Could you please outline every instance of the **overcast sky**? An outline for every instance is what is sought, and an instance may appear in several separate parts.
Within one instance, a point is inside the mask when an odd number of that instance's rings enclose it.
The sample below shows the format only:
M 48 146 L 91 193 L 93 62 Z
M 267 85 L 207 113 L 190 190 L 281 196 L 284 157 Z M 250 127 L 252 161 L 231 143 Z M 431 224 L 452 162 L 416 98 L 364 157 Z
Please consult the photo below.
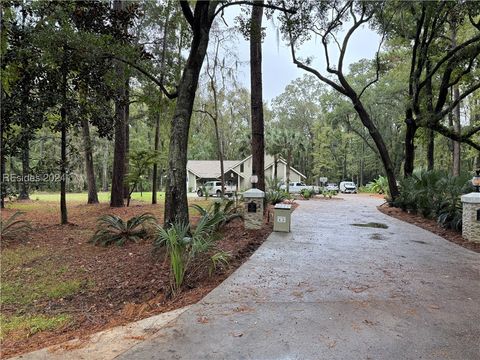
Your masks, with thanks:
M 283 41 L 277 42 L 277 31 L 272 23 L 264 17 L 262 26 L 267 27 L 267 34 L 263 44 L 263 95 L 265 101 L 269 101 L 282 93 L 287 85 L 293 80 L 304 75 L 305 71 L 296 67 L 292 62 L 290 50 Z M 346 66 L 359 60 L 365 58 L 371 59 L 374 58 L 380 39 L 378 35 L 366 27 L 364 27 L 356 31 L 349 42 L 349 46 L 345 59 Z M 319 39 L 313 39 L 303 46 L 299 55 L 305 57 L 309 56 L 314 57 L 313 66 L 325 74 L 325 65 L 323 59 L 323 48 Z M 249 44 L 240 34 L 238 37 L 238 54 L 240 61 L 247 63 L 240 71 L 238 75 L 239 80 L 245 87 L 250 88 L 249 57 Z M 229 26 L 235 26 L 233 19 L 240 12 L 236 7 L 226 8 L 225 14 L 225 18 Z

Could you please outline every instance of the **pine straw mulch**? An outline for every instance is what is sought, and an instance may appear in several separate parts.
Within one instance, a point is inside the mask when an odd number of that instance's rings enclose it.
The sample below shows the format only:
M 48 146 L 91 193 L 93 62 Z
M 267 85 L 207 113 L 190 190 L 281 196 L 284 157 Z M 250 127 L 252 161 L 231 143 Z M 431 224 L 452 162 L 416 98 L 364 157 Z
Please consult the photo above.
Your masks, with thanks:
M 480 243 L 470 242 L 463 238 L 460 233 L 451 229 L 445 229 L 434 220 L 425 218 L 419 214 L 409 213 L 399 208 L 392 207 L 385 203 L 377 208 L 385 214 L 406 222 L 420 227 L 442 237 L 447 240 L 475 252 L 480 253 Z
M 163 215 L 163 206 L 134 203 L 128 208 L 111 209 L 108 204 L 92 205 L 74 204 L 69 206 L 69 218 L 72 223 L 64 226 L 57 225 L 59 219 L 58 204 L 44 202 L 39 206 L 28 204 L 24 217 L 31 222 L 34 228 L 25 240 L 2 244 L 2 250 L 41 251 L 40 256 L 8 272 L 2 271 L 2 281 L 30 281 L 25 272 L 31 271 L 38 265 L 48 263 L 67 270 L 60 280 L 79 279 L 82 283 L 80 291 L 60 299 L 42 299 L 29 304 L 3 304 L 1 310 L 2 316 L 27 315 L 38 315 L 53 316 L 66 313 L 72 320 L 63 327 L 50 331 L 42 331 L 29 336 L 8 336 L 1 343 L 1 358 L 17 355 L 77 338 L 85 338 L 96 332 L 195 303 L 217 286 L 245 261 L 265 240 L 272 231 L 272 223 L 267 223 L 260 231 L 245 230 L 242 221 L 238 219 L 225 226 L 218 244 L 219 248 L 232 254 L 229 266 L 208 277 L 208 271 L 203 271 L 194 278 L 186 278 L 183 292 L 173 298 L 169 297 L 169 263 L 165 261 L 164 254 L 154 253 L 151 240 L 122 246 L 98 247 L 87 242 L 94 231 L 97 217 L 112 212 L 125 218 L 149 212 L 161 219 Z M 2 210 L 2 217 L 10 216 L 16 209 Z

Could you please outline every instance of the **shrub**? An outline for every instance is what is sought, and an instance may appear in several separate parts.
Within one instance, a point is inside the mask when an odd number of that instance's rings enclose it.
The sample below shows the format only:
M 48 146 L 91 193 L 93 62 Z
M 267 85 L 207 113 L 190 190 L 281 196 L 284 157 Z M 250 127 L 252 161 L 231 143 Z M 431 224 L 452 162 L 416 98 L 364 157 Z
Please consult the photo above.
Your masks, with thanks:
M 0 231 L 2 239 L 7 240 L 13 239 L 19 236 L 25 235 L 25 233 L 32 229 L 30 223 L 26 220 L 17 219 L 25 213 L 21 212 L 17 212 L 8 218 L 9 219 L 4 220 L 0 218 Z
M 310 199 L 315 193 L 313 189 L 305 188 L 300 191 L 301 196 L 306 200 Z
M 148 233 L 148 225 L 156 224 L 156 219 L 152 214 L 144 213 L 144 214 L 130 218 L 126 222 L 118 216 L 114 215 L 105 215 L 99 218 L 97 222 L 97 230 L 90 240 L 90 242 L 96 245 L 107 246 L 115 243 L 116 245 L 121 246 L 130 241 L 136 242 L 147 237 Z
M 366 187 L 368 192 L 371 192 L 375 193 L 388 195 L 389 193 L 388 179 L 384 176 L 378 176 L 378 178 L 369 183 L 368 183 Z
M 328 197 L 330 200 L 334 195 L 335 197 L 338 193 L 337 191 L 329 190 L 324 190 L 323 189 L 322 194 L 324 197 L 324 198 Z
M 215 250 L 216 233 L 218 225 L 224 220 L 218 211 L 212 215 L 206 212 L 201 218 L 194 230 L 189 224 L 175 223 L 166 228 L 157 225 L 157 235 L 155 241 L 155 247 L 165 247 L 167 256 L 170 262 L 171 276 L 171 289 L 174 294 L 180 290 L 188 273 L 192 273 L 200 269 L 205 261 L 209 261 L 209 275 L 218 267 L 228 265 L 229 257 L 228 253 L 221 251 L 215 252 L 205 260 L 205 255 Z
M 462 194 L 472 191 L 471 183 L 469 182 L 470 176 L 467 174 L 456 177 L 452 176 L 445 172 L 441 171 L 417 171 L 409 177 L 404 179 L 400 182 L 400 195 L 393 201 L 393 205 L 405 210 L 418 213 L 425 217 L 437 220 L 439 224 L 445 227 L 457 230 L 461 230 L 462 208 L 460 198 Z
M 280 191 L 281 190 L 280 188 L 283 183 L 283 182 L 280 178 L 276 177 L 271 178 L 267 177 L 265 178 L 266 184 L 266 186 L 268 190 L 276 191 Z
M 231 221 L 237 218 L 241 218 L 243 216 L 239 213 L 239 209 L 236 205 L 235 200 L 224 200 L 220 201 L 216 201 L 209 206 L 208 208 L 204 208 L 197 204 L 190 205 L 199 212 L 203 219 L 204 217 L 208 221 L 210 225 L 214 226 L 215 231 Z
M 290 199 L 290 195 L 285 191 L 281 190 L 268 190 L 265 195 L 266 201 L 270 204 L 275 205 L 284 201 L 285 200 Z

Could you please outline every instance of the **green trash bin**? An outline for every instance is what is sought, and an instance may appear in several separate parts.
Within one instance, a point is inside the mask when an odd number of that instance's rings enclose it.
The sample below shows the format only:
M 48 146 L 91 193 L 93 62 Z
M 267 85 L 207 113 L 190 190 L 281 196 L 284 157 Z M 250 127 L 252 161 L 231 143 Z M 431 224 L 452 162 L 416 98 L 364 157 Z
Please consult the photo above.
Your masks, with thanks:
M 274 208 L 274 225 L 273 230 L 279 232 L 290 232 L 291 222 L 291 204 L 276 204 Z

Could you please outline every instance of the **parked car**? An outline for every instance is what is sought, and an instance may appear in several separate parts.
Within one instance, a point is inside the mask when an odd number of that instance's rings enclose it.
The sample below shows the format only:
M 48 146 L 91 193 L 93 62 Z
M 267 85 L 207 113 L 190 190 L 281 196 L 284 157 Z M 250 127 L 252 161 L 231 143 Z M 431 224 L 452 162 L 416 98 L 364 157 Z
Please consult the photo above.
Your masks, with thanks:
M 197 190 L 197 194 L 200 198 L 201 197 L 205 196 L 204 192 L 207 191 L 209 196 L 216 196 L 220 197 L 222 192 L 221 191 L 221 182 L 219 181 L 208 181 L 210 182 L 206 182 L 203 186 L 198 188 Z M 237 187 L 233 185 L 229 182 L 226 182 L 225 185 L 224 190 L 224 194 L 230 196 L 235 192 L 236 188 Z
M 341 193 L 357 193 L 357 188 L 355 183 L 346 181 L 344 181 L 340 183 L 339 189 Z
M 337 192 L 339 191 L 339 188 L 337 184 L 333 183 L 329 183 L 325 186 L 324 190 L 328 191 L 332 191 Z
M 319 193 L 319 189 L 320 190 L 318 186 L 310 185 L 306 185 L 305 183 L 301 182 L 292 182 L 290 183 L 289 184 L 289 193 L 299 193 L 304 189 L 312 189 L 315 193 Z M 286 184 L 280 186 L 280 189 L 285 190 L 286 190 Z

